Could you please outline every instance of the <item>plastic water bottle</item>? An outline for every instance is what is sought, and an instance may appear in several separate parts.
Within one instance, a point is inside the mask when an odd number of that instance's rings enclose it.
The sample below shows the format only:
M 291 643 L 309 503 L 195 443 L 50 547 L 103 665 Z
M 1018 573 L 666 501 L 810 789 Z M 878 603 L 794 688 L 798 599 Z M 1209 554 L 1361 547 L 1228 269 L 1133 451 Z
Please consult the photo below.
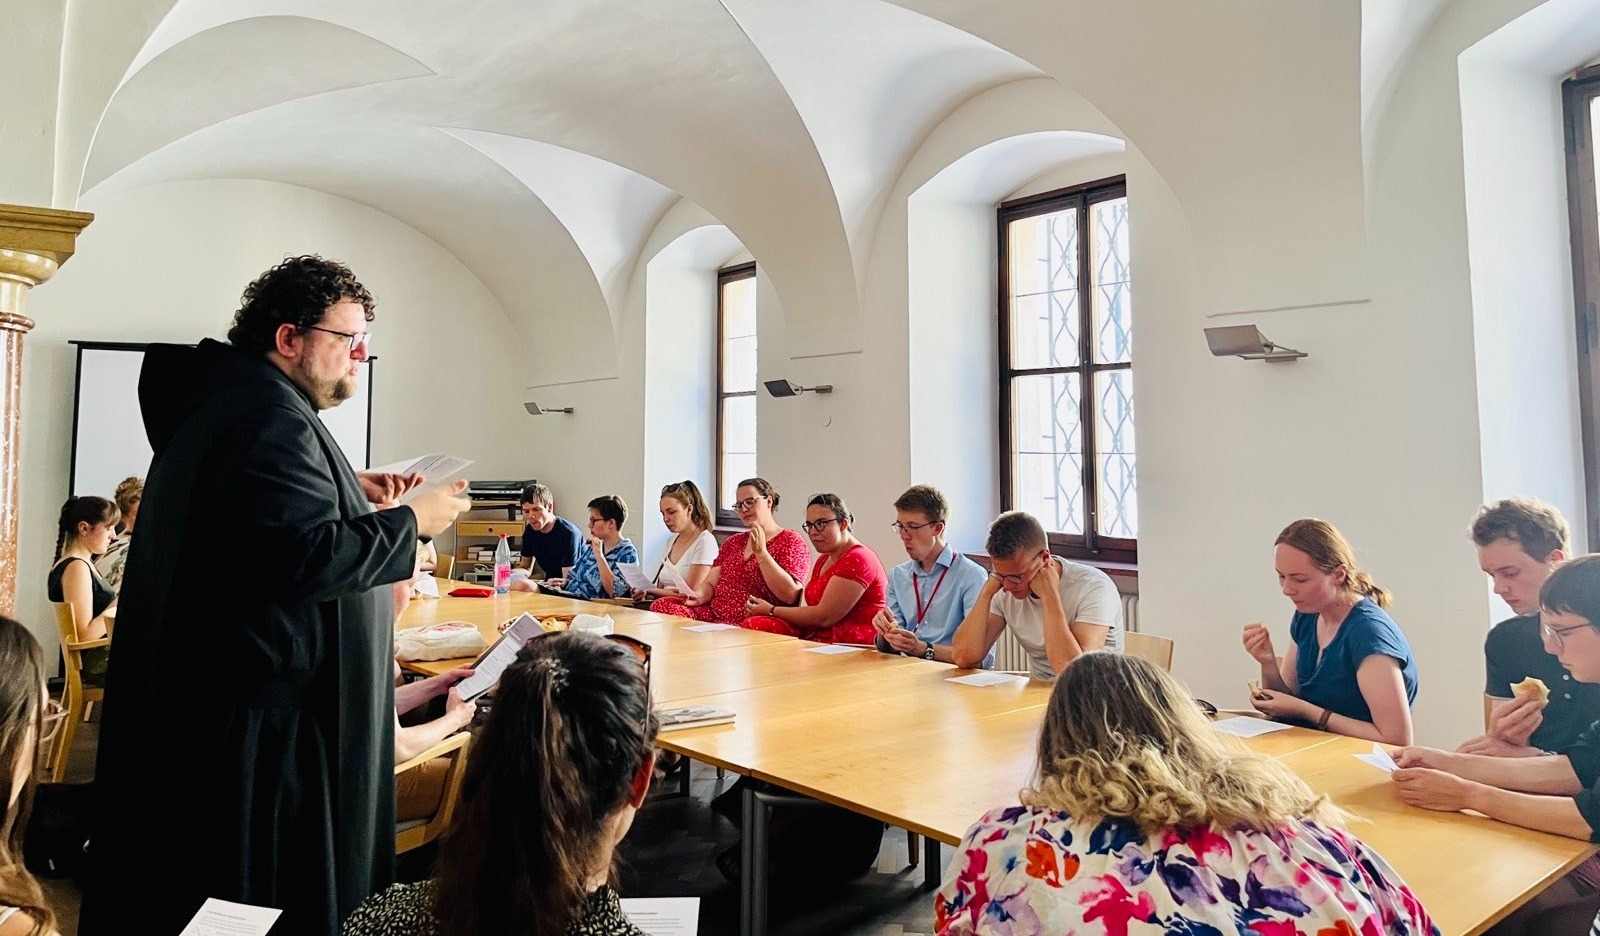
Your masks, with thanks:
M 508 594 L 511 574 L 511 554 L 506 534 L 501 534 L 495 551 L 493 580 L 495 594 L 500 595 Z

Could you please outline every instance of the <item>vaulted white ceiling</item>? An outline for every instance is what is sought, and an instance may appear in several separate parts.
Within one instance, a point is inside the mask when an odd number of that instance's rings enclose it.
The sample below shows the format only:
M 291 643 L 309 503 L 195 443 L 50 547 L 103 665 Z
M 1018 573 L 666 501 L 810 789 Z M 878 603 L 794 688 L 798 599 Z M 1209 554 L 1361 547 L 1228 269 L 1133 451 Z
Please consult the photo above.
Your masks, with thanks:
M 719 220 L 757 257 L 782 299 L 792 354 L 821 354 L 858 349 L 860 283 L 886 196 L 923 140 L 960 105 L 999 85 L 1047 75 L 1093 102 L 1170 184 L 1197 225 L 1196 240 L 1236 251 L 1239 229 L 1271 245 L 1276 232 L 1313 222 L 1326 231 L 1326 262 L 1308 278 L 1331 297 L 1354 286 L 1334 271 L 1361 245 L 1359 119 L 1363 109 L 1362 47 L 1379 48 L 1390 71 L 1439 0 L 1367 0 L 1368 25 L 1353 4 L 1320 0 L 1119 0 L 804 0 L 464 0 L 444 5 L 388 0 L 71 0 L 58 136 L 58 199 L 182 178 L 241 177 L 281 180 L 351 198 L 396 216 L 438 240 L 479 276 L 525 335 L 585 342 L 608 341 L 630 276 L 653 227 L 678 198 L 693 201 Z M 1274 299 L 1219 272 L 1214 302 L 1242 306 Z M 1314 75 L 1283 88 L 1265 78 Z

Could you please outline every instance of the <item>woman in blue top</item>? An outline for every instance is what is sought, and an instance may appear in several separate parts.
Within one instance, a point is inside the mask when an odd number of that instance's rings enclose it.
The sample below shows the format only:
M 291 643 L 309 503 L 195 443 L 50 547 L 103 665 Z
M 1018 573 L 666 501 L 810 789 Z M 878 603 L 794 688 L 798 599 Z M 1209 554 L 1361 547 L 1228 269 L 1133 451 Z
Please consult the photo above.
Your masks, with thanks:
M 618 495 L 604 495 L 589 502 L 589 534 L 579 549 L 571 574 L 565 579 L 547 579 L 545 584 L 586 599 L 629 597 L 630 589 L 622 576 L 620 565 L 624 563 L 637 564 L 639 560 L 634 544 L 620 533 L 627 516 L 626 503 Z
M 1253 707 L 1273 718 L 1304 723 L 1341 734 L 1396 745 L 1412 744 L 1413 728 L 1410 708 L 1417 691 L 1417 668 L 1407 639 L 1385 611 L 1391 596 L 1355 565 L 1353 549 L 1336 528 L 1322 520 L 1304 519 L 1291 523 L 1276 539 L 1275 562 L 1282 593 L 1296 606 L 1291 625 L 1291 645 L 1281 662 L 1276 655 L 1268 629 L 1258 622 L 1244 626 L 1243 646 L 1261 666 L 1261 686 L 1252 699 Z

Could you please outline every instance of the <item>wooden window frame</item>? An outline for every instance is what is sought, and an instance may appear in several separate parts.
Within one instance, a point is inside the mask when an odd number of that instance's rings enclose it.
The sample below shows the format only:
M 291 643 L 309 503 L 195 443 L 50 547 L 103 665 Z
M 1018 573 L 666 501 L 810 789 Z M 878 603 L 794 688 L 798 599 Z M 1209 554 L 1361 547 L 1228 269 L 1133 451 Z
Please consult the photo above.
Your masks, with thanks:
M 716 424 L 713 458 L 715 464 L 712 496 L 715 500 L 714 512 L 715 524 L 720 527 L 744 528 L 741 519 L 723 501 L 722 493 L 724 478 L 724 406 L 727 399 L 737 397 L 755 397 L 759 389 L 759 379 L 756 387 L 750 391 L 724 392 L 724 373 L 725 321 L 724 297 L 726 284 L 756 277 L 756 263 L 752 261 L 718 269 L 716 276 L 717 301 L 716 305 L 717 335 L 716 370 L 714 381 Z
M 1076 535 L 1046 530 L 1053 554 L 1098 563 L 1137 563 L 1137 538 L 1108 537 L 1098 534 L 1098 468 L 1097 419 L 1093 389 L 1093 376 L 1106 371 L 1133 370 L 1133 361 L 1115 364 L 1094 364 L 1092 265 L 1090 261 L 1090 209 L 1096 203 L 1127 197 L 1126 176 L 1116 176 L 1001 203 L 997 211 L 999 396 L 1000 476 L 1002 509 L 1014 509 L 1013 381 L 1018 377 L 1076 373 L 1082 375 L 1079 409 L 1084 454 L 1081 478 L 1084 488 L 1084 534 Z M 1009 229 L 1012 222 L 1069 208 L 1078 208 L 1079 363 L 1073 367 L 1011 368 L 1010 256 Z
M 1600 243 L 1595 242 L 1600 226 L 1596 208 L 1595 154 L 1592 150 L 1593 133 L 1592 112 L 1594 100 L 1600 96 L 1600 65 L 1577 71 L 1563 83 L 1564 135 L 1577 346 L 1581 437 L 1584 465 L 1588 550 L 1600 548 L 1600 432 L 1596 433 L 1600 410 L 1600 325 L 1595 308 L 1600 301 Z

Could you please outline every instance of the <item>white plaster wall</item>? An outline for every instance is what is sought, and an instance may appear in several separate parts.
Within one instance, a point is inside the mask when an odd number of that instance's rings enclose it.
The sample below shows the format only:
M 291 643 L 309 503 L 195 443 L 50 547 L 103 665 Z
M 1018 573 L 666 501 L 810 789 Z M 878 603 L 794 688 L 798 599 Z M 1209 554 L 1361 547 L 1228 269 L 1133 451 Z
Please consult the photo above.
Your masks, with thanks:
M 44 587 L 56 537 L 55 520 L 67 492 L 75 358 L 69 339 L 188 342 L 224 336 L 245 284 L 289 253 L 316 252 L 348 263 L 376 297 L 372 454 L 377 464 L 441 449 L 475 459 L 473 477 L 521 477 L 529 470 L 528 417 L 522 412 L 513 329 L 497 304 L 459 261 L 417 231 L 365 206 L 298 187 L 266 182 L 208 181 L 168 184 L 87 201 L 97 218 L 78 241 L 78 252 L 56 278 L 30 295 L 29 308 L 38 325 L 25 339 L 22 441 L 22 482 L 18 614 L 54 655 L 55 629 Z
M 0 169 L 0 203 L 51 206 L 62 39 L 65 31 L 66 3 L 26 3 L 13 1 L 0 5 L 0 86 L 7 90 L 0 108 L 0 140 L 4 141 L 3 165 Z
M 1485 498 L 1533 494 L 1557 506 L 1570 521 L 1583 550 L 1585 506 L 1573 300 L 1559 79 L 1490 62 L 1475 62 L 1464 55 L 1460 69 L 1464 162 L 1474 334 L 1477 348 L 1477 398 Z M 1493 597 L 1497 612 L 1510 617 L 1509 608 Z
M 724 226 L 707 224 L 681 234 L 646 263 L 646 338 L 641 515 L 642 544 L 647 572 L 658 567 L 672 537 L 657 518 L 659 498 L 654 496 L 665 485 L 686 479 L 694 481 L 704 497 L 715 500 L 715 459 L 717 352 L 717 270 L 743 249 Z M 717 505 L 709 502 L 714 517 Z

